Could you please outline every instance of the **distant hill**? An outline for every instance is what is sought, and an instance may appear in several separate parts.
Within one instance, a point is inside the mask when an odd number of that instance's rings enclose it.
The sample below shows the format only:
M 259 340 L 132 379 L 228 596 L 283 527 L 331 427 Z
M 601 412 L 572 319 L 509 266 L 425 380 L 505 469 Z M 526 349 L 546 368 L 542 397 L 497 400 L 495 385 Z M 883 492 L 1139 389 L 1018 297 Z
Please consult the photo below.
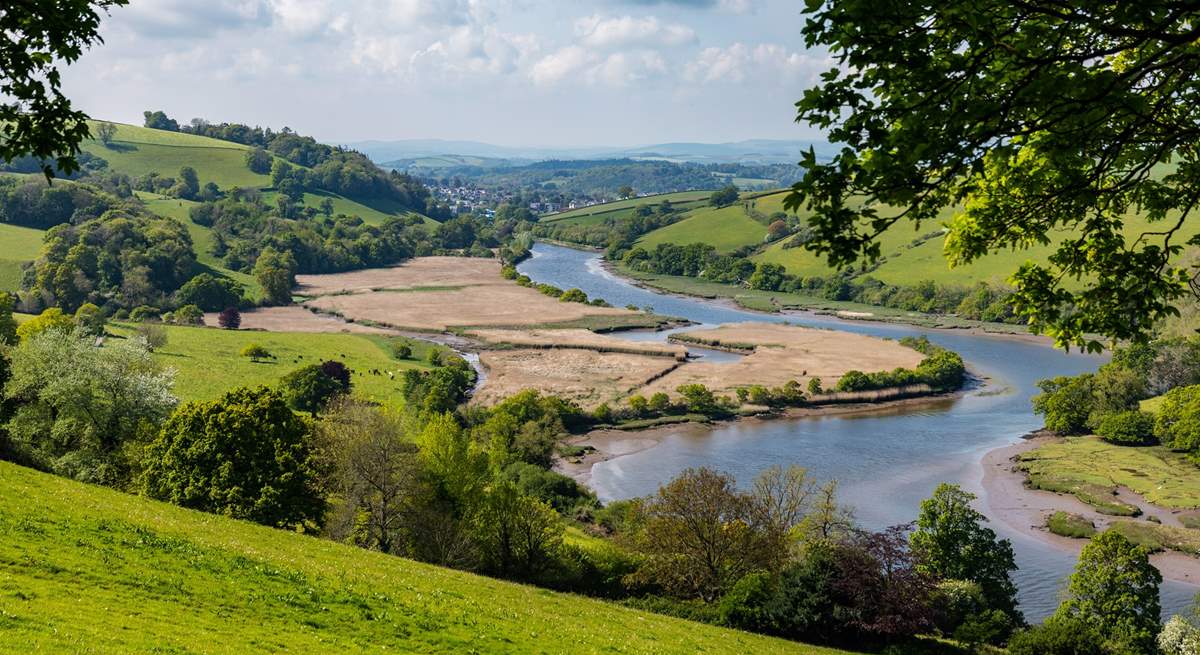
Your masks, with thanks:
M 465 156 L 496 160 L 507 160 L 511 166 L 532 161 L 560 159 L 662 159 L 673 161 L 699 163 L 788 164 L 797 164 L 801 152 L 811 147 L 823 158 L 832 155 L 833 147 L 822 141 L 756 139 L 726 143 L 677 142 L 627 147 L 600 146 L 596 147 L 546 148 L 501 146 L 472 141 L 428 140 L 366 141 L 342 144 L 361 152 L 380 164 L 402 161 L 449 156 Z
M 847 655 L 846 651 L 815 647 L 630 609 L 615 604 L 477 576 L 308 536 L 181 508 L 0 462 L 0 579 L 5 580 L 0 598 L 0 652 L 145 652 L 356 652 L 375 649 L 399 652 L 448 652 L 793 653 L 805 655 Z

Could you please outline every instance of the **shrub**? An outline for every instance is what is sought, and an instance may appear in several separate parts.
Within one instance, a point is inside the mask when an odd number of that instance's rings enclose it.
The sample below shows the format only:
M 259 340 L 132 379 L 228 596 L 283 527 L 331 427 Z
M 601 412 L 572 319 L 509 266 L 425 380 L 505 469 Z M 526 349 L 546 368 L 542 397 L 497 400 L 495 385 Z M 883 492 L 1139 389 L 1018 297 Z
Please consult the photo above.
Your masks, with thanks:
M 1107 652 L 1104 641 L 1097 628 L 1085 621 L 1077 618 L 1062 617 L 1055 615 L 1041 625 L 1018 632 L 1010 640 L 1008 646 L 1008 655 L 1100 655 Z
M 166 328 L 158 324 L 143 324 L 138 326 L 136 333 L 140 337 L 145 341 L 147 348 L 151 351 L 155 351 L 160 349 L 166 345 L 168 340 L 168 334 Z
M 85 330 L 90 334 L 98 336 L 103 334 L 105 329 L 105 317 L 102 310 L 96 305 L 92 303 L 85 303 L 76 310 L 74 320 L 77 325 Z
M 718 606 L 718 613 L 722 624 L 732 627 L 755 632 L 769 632 L 774 628 L 769 605 L 775 593 L 774 581 L 769 573 L 761 571 L 749 573 L 741 578 L 720 600 Z
M 180 325 L 204 325 L 203 311 L 196 305 L 192 304 L 179 307 L 174 313 L 175 317 L 175 322 Z
M 634 395 L 629 397 L 627 401 L 631 412 L 638 417 L 645 415 L 648 410 L 648 400 L 643 396 L 639 394 Z
M 810 379 L 807 388 L 809 393 L 813 395 L 821 394 L 823 393 L 822 382 L 821 378 L 815 377 Z
M 501 270 L 501 274 L 502 278 L 510 280 L 517 280 L 518 274 L 516 267 L 511 265 L 504 265 Z
M 412 358 L 413 352 L 411 345 L 409 343 L 402 341 L 397 341 L 392 343 L 392 356 L 398 360 L 407 360 Z
M 702 384 L 692 383 L 678 386 L 676 390 L 683 398 L 687 406 L 688 411 L 706 415 L 711 415 L 717 413 L 719 408 L 712 392 Z
M 130 312 L 129 316 L 129 320 L 133 322 L 158 321 L 160 313 L 160 309 L 147 305 L 143 305 L 137 307 Z
M 648 399 L 648 406 L 651 411 L 658 413 L 662 413 L 668 411 L 671 407 L 670 397 L 665 392 L 656 392 Z
M 1106 441 L 1119 445 L 1143 445 L 1151 442 L 1154 437 L 1155 415 L 1145 412 L 1131 410 L 1121 412 L 1106 414 L 1100 420 L 1096 433 Z
M 240 356 L 249 358 L 254 362 L 258 362 L 265 359 L 273 359 L 274 357 L 267 349 L 257 344 L 249 344 L 240 351 Z
M 44 310 L 38 316 L 19 325 L 16 329 L 16 336 L 22 341 L 27 340 L 38 334 L 51 330 L 71 331 L 75 324 L 72 318 L 57 307 L 52 307 Z
M 239 310 L 235 307 L 230 306 L 218 313 L 218 323 L 221 328 L 228 329 L 239 329 L 241 322 L 241 316 Z
M 870 388 L 870 381 L 866 374 L 857 370 L 849 370 L 839 380 L 836 387 L 837 391 L 842 392 L 853 392 L 866 390 Z
M 1015 627 L 1013 621 L 1009 615 L 997 609 L 983 611 L 969 616 L 953 632 L 953 639 L 974 649 L 983 644 L 999 645 L 1009 638 Z
M 609 424 L 613 421 L 614 415 L 613 411 L 607 403 L 603 403 L 594 409 L 592 415 L 595 421 L 602 424 Z
M 559 296 L 559 300 L 562 302 L 571 302 L 586 303 L 588 302 L 588 298 L 585 292 L 577 288 L 573 288 L 563 292 Z
M 280 383 L 281 390 L 289 405 L 298 411 L 308 412 L 315 417 L 319 411 L 323 409 L 335 395 L 348 392 L 348 383 L 343 385 L 342 381 L 331 376 L 325 372 L 323 365 L 312 364 L 301 368 L 285 376 Z

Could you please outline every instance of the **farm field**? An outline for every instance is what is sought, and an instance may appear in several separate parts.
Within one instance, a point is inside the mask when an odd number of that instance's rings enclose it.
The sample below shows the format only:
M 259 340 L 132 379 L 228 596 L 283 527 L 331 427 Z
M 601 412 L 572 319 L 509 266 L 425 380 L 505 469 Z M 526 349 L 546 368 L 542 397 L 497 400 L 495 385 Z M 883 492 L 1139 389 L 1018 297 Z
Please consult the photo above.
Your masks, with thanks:
M 0 290 L 17 290 L 20 286 L 22 272 L 21 268 L 24 263 L 37 258 L 41 248 L 44 231 L 37 229 L 5 224 L 0 224 Z
M 542 222 L 552 223 L 589 216 L 595 216 L 607 214 L 614 214 L 627 210 L 632 210 L 644 205 L 657 205 L 667 200 L 676 205 L 705 203 L 711 195 L 713 191 L 684 191 L 622 200 L 585 207 L 552 214 L 542 217 Z
M 488 343 L 502 345 L 583 349 L 601 352 L 623 352 L 633 354 L 643 354 L 681 359 L 686 358 L 686 348 L 682 346 L 655 342 L 633 341 L 596 333 L 583 329 L 492 330 L 488 329 L 476 329 L 465 332 L 467 336 L 482 340 Z
M 649 233 L 637 241 L 637 245 L 651 251 L 660 243 L 672 243 L 683 245 L 699 242 L 707 243 L 715 247 L 719 252 L 726 253 L 744 246 L 761 243 L 766 233 L 766 226 L 750 217 L 739 203 L 728 207 L 719 208 L 706 207 L 694 210 L 687 218 Z
M 309 298 L 304 305 L 358 321 L 368 320 L 389 327 L 441 331 L 456 327 L 501 327 L 564 324 L 596 318 L 629 321 L 636 325 L 644 322 L 644 314 L 624 309 L 597 307 L 579 303 L 565 302 L 501 278 L 499 261 L 491 259 L 444 257 L 421 257 L 395 267 L 364 270 L 338 274 L 297 276 L 298 294 Z
M 154 171 L 164 176 L 177 177 L 179 169 L 185 165 L 196 169 L 201 186 L 212 181 L 224 190 L 236 186 L 250 188 L 262 188 L 271 186 L 270 176 L 251 172 L 244 163 L 248 146 L 200 136 L 115 123 L 117 132 L 111 145 L 106 145 L 95 139 L 84 142 L 81 149 L 108 161 L 110 170 L 138 177 Z
M 400 388 L 399 371 L 410 368 L 429 368 L 426 359 L 431 343 L 415 340 L 407 340 L 413 349 L 413 360 L 396 361 L 387 349 L 388 337 L 383 335 L 332 333 L 273 332 L 247 330 L 226 330 L 213 327 L 192 327 L 163 325 L 168 337 L 167 344 L 154 353 L 155 359 L 176 371 L 174 392 L 182 401 L 212 399 L 239 386 L 275 385 L 285 374 L 308 364 L 318 364 L 325 360 L 339 360 L 353 371 L 352 392 L 360 397 L 392 405 L 402 405 L 404 401 Z M 273 359 L 255 363 L 239 354 L 249 344 L 261 345 L 274 355 Z M 127 336 L 134 333 L 135 325 L 116 323 L 109 328 L 115 335 Z M 381 375 L 369 374 L 374 369 L 381 370 Z M 394 372 L 395 380 L 386 375 L 386 371 Z
M 209 653 L 346 652 L 385 649 L 401 652 L 511 652 L 517 649 L 542 652 L 705 653 L 794 653 L 806 655 L 838 655 L 847 651 L 814 647 L 643 612 L 599 601 L 444 569 L 325 540 L 181 508 L 0 462 L 0 627 L 2 652 L 205 652 Z

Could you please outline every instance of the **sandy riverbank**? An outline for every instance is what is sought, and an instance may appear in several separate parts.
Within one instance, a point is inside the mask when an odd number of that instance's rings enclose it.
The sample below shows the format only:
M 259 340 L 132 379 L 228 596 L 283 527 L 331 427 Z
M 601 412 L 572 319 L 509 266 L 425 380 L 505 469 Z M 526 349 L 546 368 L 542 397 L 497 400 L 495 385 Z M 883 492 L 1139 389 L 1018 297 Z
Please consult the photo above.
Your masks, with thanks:
M 989 516 L 1013 529 L 1067 552 L 1077 554 L 1088 541 L 1058 536 L 1044 528 L 1048 516 L 1057 511 L 1064 511 L 1084 516 L 1101 528 L 1114 518 L 1098 513 L 1095 509 L 1072 496 L 1031 489 L 1025 486 L 1025 473 L 1013 469 L 1012 459 L 1020 454 L 1036 448 L 1057 437 L 1037 436 L 1006 447 L 992 450 L 982 460 L 984 501 Z M 1152 555 L 1151 560 L 1167 579 L 1200 585 L 1200 558 L 1169 551 Z M 1122 488 L 1120 498 L 1142 508 L 1143 514 L 1157 516 L 1166 524 L 1177 524 L 1176 512 L 1150 504 L 1136 494 Z

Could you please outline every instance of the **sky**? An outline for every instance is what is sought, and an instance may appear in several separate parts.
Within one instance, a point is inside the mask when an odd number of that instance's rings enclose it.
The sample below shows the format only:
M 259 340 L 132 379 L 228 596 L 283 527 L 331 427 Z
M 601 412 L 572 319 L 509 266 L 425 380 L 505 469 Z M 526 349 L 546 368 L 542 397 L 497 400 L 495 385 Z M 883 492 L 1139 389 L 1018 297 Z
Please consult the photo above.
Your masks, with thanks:
M 827 54 L 803 48 L 801 3 L 796 0 L 132 0 L 129 6 L 115 8 L 102 24 L 100 43 L 63 72 L 64 88 L 76 106 L 95 118 L 140 124 L 143 109 L 161 109 L 183 123 L 194 117 L 292 129 L 327 142 L 414 139 L 457 139 L 526 146 L 625 146 L 676 141 L 724 142 L 753 138 L 792 139 L 820 138 L 811 128 L 794 123 L 794 101 L 832 64 Z

